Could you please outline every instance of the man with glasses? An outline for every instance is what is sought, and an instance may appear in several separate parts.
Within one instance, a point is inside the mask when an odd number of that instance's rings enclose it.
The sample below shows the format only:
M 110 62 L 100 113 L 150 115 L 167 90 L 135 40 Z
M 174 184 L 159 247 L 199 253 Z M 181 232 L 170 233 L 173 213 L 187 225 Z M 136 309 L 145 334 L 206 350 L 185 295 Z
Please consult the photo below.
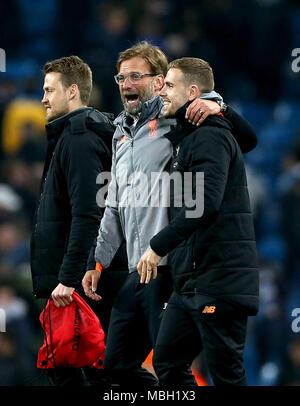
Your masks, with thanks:
M 116 130 L 113 139 L 113 157 L 111 174 L 112 178 L 109 186 L 105 212 L 100 227 L 95 254 L 98 269 L 87 272 L 82 282 L 86 295 L 96 300 L 101 300 L 95 291 L 103 269 L 107 268 L 125 237 L 127 249 L 129 274 L 114 302 L 109 328 L 104 366 L 115 378 L 119 384 L 156 385 L 157 381 L 152 374 L 140 367 L 155 344 L 164 305 L 168 300 L 172 287 L 167 257 L 163 258 L 158 268 L 158 276 L 148 284 L 140 283 L 137 265 L 142 254 L 147 250 L 151 238 L 168 224 L 168 208 L 161 204 L 163 192 L 159 187 L 160 181 L 172 156 L 172 145 L 164 136 L 176 122 L 162 116 L 163 102 L 158 94 L 163 86 L 168 64 L 166 57 L 160 49 L 146 42 L 142 42 L 126 50 L 120 54 L 117 64 L 118 73 L 115 77 L 125 110 L 115 119 Z M 195 101 L 190 108 L 190 120 L 201 121 L 210 114 L 218 114 L 221 108 L 217 103 L 205 98 L 222 100 L 217 93 L 213 92 Z M 242 119 L 238 118 L 240 133 L 245 138 L 250 137 L 251 149 L 256 145 L 256 138 L 252 131 Z M 158 192 L 158 204 L 151 204 L 151 196 Z

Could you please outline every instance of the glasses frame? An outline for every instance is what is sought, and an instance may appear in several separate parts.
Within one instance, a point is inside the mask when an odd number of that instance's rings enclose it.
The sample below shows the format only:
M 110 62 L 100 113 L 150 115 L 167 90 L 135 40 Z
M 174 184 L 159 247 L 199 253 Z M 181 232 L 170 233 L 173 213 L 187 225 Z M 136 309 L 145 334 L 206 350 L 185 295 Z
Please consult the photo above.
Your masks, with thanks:
M 118 85 L 122 85 L 128 77 L 129 82 L 134 85 L 138 83 L 143 77 L 152 77 L 157 76 L 157 74 L 145 73 L 144 74 L 137 72 L 130 72 L 130 73 L 126 75 L 121 75 L 124 76 L 124 77 L 121 83 L 119 80 L 119 74 L 114 75 L 114 78 L 116 82 Z M 130 74 L 131 75 L 134 74 L 138 75 L 138 76 L 137 80 L 133 82 L 130 78 Z

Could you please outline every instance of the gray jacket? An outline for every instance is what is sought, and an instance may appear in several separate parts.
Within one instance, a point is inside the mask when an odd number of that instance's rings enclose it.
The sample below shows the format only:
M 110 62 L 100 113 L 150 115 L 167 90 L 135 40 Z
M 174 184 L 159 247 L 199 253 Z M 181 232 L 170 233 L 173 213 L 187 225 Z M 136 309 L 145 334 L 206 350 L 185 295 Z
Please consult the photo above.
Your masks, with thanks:
M 115 120 L 116 129 L 113 139 L 113 156 L 111 174 L 111 181 L 109 185 L 105 211 L 100 226 L 95 253 L 95 260 L 101 264 L 104 269 L 108 267 L 121 244 L 123 239 L 126 239 L 129 272 L 135 271 L 140 258 L 149 247 L 150 239 L 168 224 L 168 182 L 161 184 L 173 151 L 172 144 L 164 136 L 176 123 L 174 119 L 167 119 L 162 116 L 163 102 L 160 96 L 157 96 L 143 104 L 142 111 L 136 124 L 128 123 L 128 117 L 123 111 Z M 216 92 L 202 95 L 202 98 L 223 100 Z M 167 265 L 167 256 L 161 260 L 160 265 Z

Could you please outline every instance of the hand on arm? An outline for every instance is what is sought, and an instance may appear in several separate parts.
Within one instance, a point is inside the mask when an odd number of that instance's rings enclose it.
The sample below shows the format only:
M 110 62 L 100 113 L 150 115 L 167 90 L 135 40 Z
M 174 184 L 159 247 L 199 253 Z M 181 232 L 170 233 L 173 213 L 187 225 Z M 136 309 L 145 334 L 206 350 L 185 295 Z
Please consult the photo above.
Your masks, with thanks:
M 163 258 L 158 255 L 150 248 L 149 248 L 141 257 L 137 267 L 138 272 L 141 278 L 140 279 L 140 283 L 144 283 L 148 284 L 150 281 L 152 277 L 154 280 L 157 276 L 157 266 L 161 260 Z
M 212 100 L 206 100 L 199 98 L 197 98 L 189 105 L 186 111 L 186 115 L 185 118 L 194 125 L 198 126 L 210 115 L 212 115 L 220 113 L 220 107 L 218 103 Z

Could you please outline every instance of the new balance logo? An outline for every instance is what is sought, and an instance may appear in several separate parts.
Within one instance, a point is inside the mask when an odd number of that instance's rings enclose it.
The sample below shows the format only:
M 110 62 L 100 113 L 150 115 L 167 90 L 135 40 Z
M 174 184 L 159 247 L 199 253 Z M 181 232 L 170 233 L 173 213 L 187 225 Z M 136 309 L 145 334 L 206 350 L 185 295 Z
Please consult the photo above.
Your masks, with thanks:
M 214 313 L 216 309 L 216 306 L 205 306 L 204 311 L 203 309 L 202 313 Z

